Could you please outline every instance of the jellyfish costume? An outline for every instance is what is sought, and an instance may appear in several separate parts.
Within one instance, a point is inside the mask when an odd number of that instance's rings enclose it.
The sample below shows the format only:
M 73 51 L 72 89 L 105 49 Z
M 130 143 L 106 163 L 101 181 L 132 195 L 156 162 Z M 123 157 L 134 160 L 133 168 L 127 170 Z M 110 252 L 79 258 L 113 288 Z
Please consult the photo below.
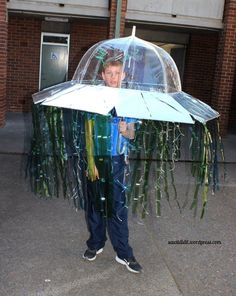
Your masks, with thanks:
M 33 95 L 33 129 L 32 150 L 29 161 L 29 169 L 32 188 L 37 195 L 48 198 L 62 195 L 72 201 L 77 209 L 86 208 L 88 199 L 88 182 L 93 182 L 93 193 L 96 210 L 102 212 L 103 217 L 111 217 L 114 200 L 113 190 L 108 187 L 120 186 L 125 197 L 125 207 L 130 206 L 133 212 L 143 217 L 148 213 L 148 208 L 152 206 L 157 217 L 161 214 L 161 203 L 164 198 L 169 202 L 171 196 L 181 210 L 181 205 L 178 201 L 178 195 L 174 179 L 175 164 L 181 157 L 182 143 L 188 142 L 191 165 L 191 174 L 195 181 L 195 186 L 190 207 L 196 215 L 198 206 L 200 204 L 200 216 L 203 217 L 208 199 L 209 187 L 213 192 L 218 188 L 219 182 L 218 157 L 224 157 L 218 122 L 219 113 L 203 102 L 182 91 L 179 72 L 171 56 L 163 49 L 153 44 L 138 38 L 132 32 L 131 36 L 98 42 L 87 51 L 79 63 L 72 80 L 45 89 Z M 118 89 L 105 86 L 101 75 L 104 63 L 109 59 L 121 61 L 125 77 Z M 121 146 L 122 136 L 118 134 L 115 148 L 113 140 L 112 124 L 116 124 L 122 119 L 135 122 L 135 138 Z M 119 178 L 115 174 L 112 158 L 116 149 L 118 155 L 123 155 L 126 164 Z M 99 182 L 108 184 L 102 192 L 92 174 L 95 160 L 100 172 Z M 168 193 L 171 187 L 172 193 Z

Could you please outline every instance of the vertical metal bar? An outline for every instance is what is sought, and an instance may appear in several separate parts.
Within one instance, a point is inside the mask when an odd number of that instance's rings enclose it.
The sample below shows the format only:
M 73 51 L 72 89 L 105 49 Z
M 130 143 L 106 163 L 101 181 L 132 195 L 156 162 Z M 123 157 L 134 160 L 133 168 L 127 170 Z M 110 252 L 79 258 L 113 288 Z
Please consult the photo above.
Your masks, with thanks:
M 122 1 L 123 0 L 117 0 L 116 12 L 116 16 L 115 31 L 115 38 L 119 38 L 120 36 L 120 29 L 121 17 Z

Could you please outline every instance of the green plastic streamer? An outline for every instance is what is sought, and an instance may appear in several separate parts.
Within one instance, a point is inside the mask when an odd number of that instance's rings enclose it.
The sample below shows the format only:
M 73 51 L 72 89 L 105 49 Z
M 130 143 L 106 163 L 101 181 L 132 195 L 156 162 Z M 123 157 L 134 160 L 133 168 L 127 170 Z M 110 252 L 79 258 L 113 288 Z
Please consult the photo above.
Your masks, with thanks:
M 86 198 L 86 185 L 88 181 L 96 181 L 95 167 L 99 165 L 102 173 L 101 179 L 111 180 L 112 174 L 110 147 L 110 124 L 111 116 L 93 115 L 78 111 L 62 110 L 58 108 L 38 106 L 33 105 L 33 127 L 32 148 L 27 169 L 30 175 L 32 189 L 38 196 L 46 198 L 58 197 L 62 194 L 65 198 L 72 200 L 76 209 L 83 208 Z M 173 200 L 181 212 L 187 201 L 181 206 L 178 196 L 174 175 L 175 169 L 175 163 L 181 158 L 181 146 L 184 141 L 188 141 L 188 137 L 184 135 L 182 126 L 177 123 L 153 121 L 144 120 L 141 124 L 137 124 L 135 139 L 131 142 L 130 167 L 126 186 L 127 192 L 127 205 L 131 206 L 132 212 L 144 219 L 149 212 L 150 207 L 155 207 L 155 214 L 160 217 L 163 198 L 165 198 L 170 206 Z M 224 154 L 222 142 L 219 131 L 219 123 L 217 119 L 206 124 L 196 123 L 188 127 L 191 137 L 189 145 L 191 153 L 191 174 L 195 181 L 195 187 L 190 207 L 197 216 L 198 205 L 201 207 L 200 215 L 202 219 L 206 210 L 210 185 L 213 192 L 219 188 L 219 177 L 218 158 L 224 159 Z M 106 197 L 105 206 L 97 195 L 97 203 L 107 216 L 111 215 L 112 203 L 112 194 Z M 101 159 L 96 159 L 97 155 L 102 155 Z

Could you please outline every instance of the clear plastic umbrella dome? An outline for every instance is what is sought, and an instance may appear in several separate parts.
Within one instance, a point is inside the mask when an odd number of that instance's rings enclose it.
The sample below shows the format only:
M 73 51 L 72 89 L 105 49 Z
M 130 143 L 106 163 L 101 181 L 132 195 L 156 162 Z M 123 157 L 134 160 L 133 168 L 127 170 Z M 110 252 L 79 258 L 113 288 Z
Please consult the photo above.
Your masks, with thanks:
M 157 91 L 163 93 L 171 93 L 181 91 L 181 85 L 179 73 L 176 64 L 168 53 L 163 49 L 151 43 L 135 37 L 134 33 L 135 29 L 133 29 L 132 36 L 107 40 L 99 42 L 92 46 L 83 56 L 72 79 L 82 84 L 88 84 L 92 85 L 103 84 L 101 74 L 104 63 L 108 60 L 119 60 L 123 65 L 123 69 L 125 73 L 125 79 L 122 81 L 121 88 L 135 89 L 151 91 Z
M 176 122 L 193 124 L 195 120 L 204 123 L 215 118 L 219 117 L 219 113 L 206 104 L 181 90 L 181 83 L 179 73 L 176 64 L 170 55 L 163 49 L 151 43 L 136 37 L 135 38 L 135 26 L 131 36 L 120 38 L 104 40 L 97 43 L 90 48 L 84 55 L 79 63 L 72 80 L 48 88 L 32 95 L 35 104 L 40 103 L 44 105 L 78 110 L 106 115 L 110 114 L 111 110 L 115 110 L 118 117 L 127 117 L 143 119 Z M 103 79 L 104 67 L 109 61 L 119 61 L 123 67 L 122 78 L 118 87 L 107 87 Z

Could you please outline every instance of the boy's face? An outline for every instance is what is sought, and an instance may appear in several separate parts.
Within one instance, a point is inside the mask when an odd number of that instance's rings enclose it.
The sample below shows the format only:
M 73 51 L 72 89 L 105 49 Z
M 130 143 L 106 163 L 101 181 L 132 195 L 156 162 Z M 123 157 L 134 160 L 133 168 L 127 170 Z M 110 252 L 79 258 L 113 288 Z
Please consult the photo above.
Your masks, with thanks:
M 107 86 L 116 88 L 120 87 L 121 81 L 125 78 L 125 74 L 122 70 L 122 65 L 109 65 L 104 69 L 102 73 L 102 77 L 105 82 L 105 83 Z

